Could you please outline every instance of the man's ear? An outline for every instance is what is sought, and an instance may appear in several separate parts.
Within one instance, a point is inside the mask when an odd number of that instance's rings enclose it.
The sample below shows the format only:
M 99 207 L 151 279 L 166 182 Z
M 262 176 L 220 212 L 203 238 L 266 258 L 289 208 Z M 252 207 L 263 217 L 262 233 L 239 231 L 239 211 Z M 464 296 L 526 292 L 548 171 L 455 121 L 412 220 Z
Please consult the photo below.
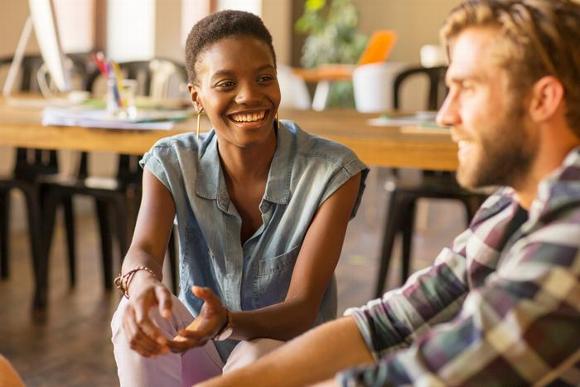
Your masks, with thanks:
M 194 84 L 190 83 L 188 83 L 187 87 L 193 104 L 197 111 L 199 111 L 203 109 L 203 107 L 199 98 L 199 94 L 197 88 Z
M 553 76 L 545 76 L 536 81 L 532 89 L 531 104 L 530 102 L 529 109 L 530 115 L 533 121 L 538 122 L 544 121 L 552 117 L 563 103 L 564 95 L 564 88 L 560 80 Z

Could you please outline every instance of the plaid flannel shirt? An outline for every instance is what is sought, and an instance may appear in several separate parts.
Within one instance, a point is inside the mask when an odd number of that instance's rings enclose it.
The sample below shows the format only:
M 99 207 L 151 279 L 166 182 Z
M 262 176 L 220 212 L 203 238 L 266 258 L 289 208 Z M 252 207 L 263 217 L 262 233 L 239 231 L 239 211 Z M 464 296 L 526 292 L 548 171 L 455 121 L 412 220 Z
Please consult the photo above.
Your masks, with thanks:
M 431 267 L 413 274 L 403 287 L 392 291 L 360 308 L 348 310 L 345 314 L 353 316 L 366 343 L 376 360 L 375 365 L 347 370 L 337 375 L 337 381 L 343 386 L 382 386 L 397 385 L 454 386 L 580 385 L 580 148 L 575 148 L 566 158 L 562 166 L 539 184 L 538 194 L 523 224 L 514 221 L 522 212 L 510 188 L 500 189 L 486 201 L 475 216 L 469 228 L 455 239 L 453 247 L 443 249 Z

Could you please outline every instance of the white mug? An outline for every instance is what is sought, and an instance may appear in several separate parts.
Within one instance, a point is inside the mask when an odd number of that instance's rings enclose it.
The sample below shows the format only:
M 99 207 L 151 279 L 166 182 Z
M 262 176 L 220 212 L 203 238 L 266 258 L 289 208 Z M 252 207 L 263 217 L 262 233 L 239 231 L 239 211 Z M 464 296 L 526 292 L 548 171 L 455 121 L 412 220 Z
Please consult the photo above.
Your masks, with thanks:
M 406 64 L 401 62 L 382 62 L 380 63 L 374 63 L 358 66 L 353 73 L 353 81 L 355 105 L 357 111 L 371 113 L 385 112 L 393 109 L 393 83 L 396 75 L 406 67 Z

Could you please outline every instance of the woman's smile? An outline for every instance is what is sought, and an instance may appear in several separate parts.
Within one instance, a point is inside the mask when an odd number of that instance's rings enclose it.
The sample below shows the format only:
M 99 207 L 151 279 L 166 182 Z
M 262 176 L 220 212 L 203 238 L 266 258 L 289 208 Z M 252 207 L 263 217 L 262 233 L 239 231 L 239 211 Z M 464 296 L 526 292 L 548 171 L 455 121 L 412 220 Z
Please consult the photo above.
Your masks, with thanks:
M 234 123 L 235 125 L 247 128 L 261 127 L 268 116 L 269 110 L 252 110 L 250 111 L 243 111 L 232 113 L 227 115 L 228 119 Z

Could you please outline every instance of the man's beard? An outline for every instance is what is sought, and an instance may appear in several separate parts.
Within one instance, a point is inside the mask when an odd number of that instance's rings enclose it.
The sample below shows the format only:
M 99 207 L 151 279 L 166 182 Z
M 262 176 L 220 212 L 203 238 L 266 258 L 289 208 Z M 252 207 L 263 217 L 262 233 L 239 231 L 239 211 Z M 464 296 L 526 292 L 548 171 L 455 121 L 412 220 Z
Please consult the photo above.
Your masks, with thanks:
M 508 186 L 516 188 L 526 179 L 536 156 L 539 142 L 526 131 L 525 126 L 524 111 L 520 108 L 513 106 L 507 110 L 506 118 L 496 125 L 494 134 L 488 133 L 480 138 L 480 145 L 483 153 L 472 171 L 464 170 L 460 167 L 458 171 L 458 179 L 461 184 L 469 188 L 478 188 L 490 186 Z

